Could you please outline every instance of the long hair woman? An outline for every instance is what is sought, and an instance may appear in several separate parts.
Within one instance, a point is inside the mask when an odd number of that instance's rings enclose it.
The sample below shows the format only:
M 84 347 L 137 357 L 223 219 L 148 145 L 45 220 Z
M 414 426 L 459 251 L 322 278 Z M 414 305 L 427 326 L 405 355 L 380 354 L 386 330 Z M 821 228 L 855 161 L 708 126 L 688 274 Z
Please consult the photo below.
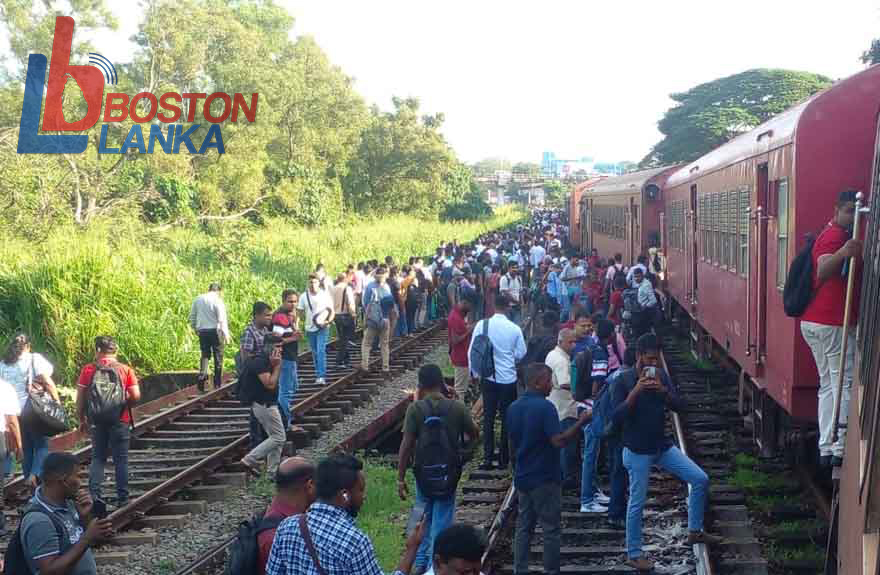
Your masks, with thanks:
M 15 390 L 22 410 L 30 395 L 44 391 L 50 394 L 56 401 L 60 401 L 52 376 L 54 369 L 51 363 L 43 356 L 32 351 L 30 338 L 25 333 L 18 333 L 12 340 L 7 347 L 0 363 L 0 378 L 11 384 Z M 22 469 L 26 481 L 35 487 L 41 474 L 43 462 L 48 453 L 48 438 L 22 425 L 21 431 L 22 441 Z

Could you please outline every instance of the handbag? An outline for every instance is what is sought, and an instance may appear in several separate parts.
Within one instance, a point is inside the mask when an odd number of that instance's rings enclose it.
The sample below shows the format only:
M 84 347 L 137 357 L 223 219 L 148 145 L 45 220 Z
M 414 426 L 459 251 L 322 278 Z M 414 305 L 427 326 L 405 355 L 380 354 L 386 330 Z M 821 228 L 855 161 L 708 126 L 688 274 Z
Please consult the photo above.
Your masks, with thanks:
M 49 437 L 68 431 L 67 417 L 63 405 L 44 390 L 37 392 L 31 392 L 31 384 L 33 380 L 33 360 L 32 358 L 28 379 L 28 398 L 22 411 L 21 418 L 23 427 L 37 434 Z

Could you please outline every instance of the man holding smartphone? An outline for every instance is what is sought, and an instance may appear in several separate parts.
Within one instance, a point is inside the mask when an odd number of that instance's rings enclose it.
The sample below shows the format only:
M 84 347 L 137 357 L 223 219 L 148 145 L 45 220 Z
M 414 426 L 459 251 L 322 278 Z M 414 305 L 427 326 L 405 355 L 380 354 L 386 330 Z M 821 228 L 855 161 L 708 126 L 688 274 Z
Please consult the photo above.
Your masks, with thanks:
M 278 467 L 286 437 L 278 402 L 278 383 L 280 378 L 282 361 L 282 339 L 273 334 L 269 334 L 264 337 L 262 352 L 247 361 L 243 383 L 243 396 L 250 400 L 253 414 L 268 436 L 240 461 L 251 474 L 259 475 L 258 462 L 265 458 L 267 462 L 267 473 L 274 474 Z
M 683 406 L 675 385 L 660 366 L 659 340 L 652 332 L 641 336 L 637 341 L 635 370 L 622 374 L 614 388 L 614 421 L 623 427 L 623 464 L 629 474 L 630 487 L 626 523 L 627 564 L 640 571 L 651 571 L 654 564 L 642 555 L 642 510 L 645 503 L 651 466 L 655 465 L 687 482 L 691 488 L 688 500 L 688 545 L 699 543 L 718 543 L 718 538 L 703 532 L 703 519 L 709 479 L 705 472 L 675 446 L 665 431 L 666 409 L 677 411 Z

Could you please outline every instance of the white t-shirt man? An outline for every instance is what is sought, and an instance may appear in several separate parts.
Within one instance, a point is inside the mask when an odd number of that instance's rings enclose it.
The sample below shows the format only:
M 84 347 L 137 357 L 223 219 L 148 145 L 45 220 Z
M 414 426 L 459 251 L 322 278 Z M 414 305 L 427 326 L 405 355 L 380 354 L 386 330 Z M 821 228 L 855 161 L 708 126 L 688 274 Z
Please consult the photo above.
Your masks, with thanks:
M 304 313 L 304 324 L 307 332 L 312 332 L 317 331 L 322 328 L 314 323 L 315 314 L 321 313 L 319 320 L 325 321 L 332 315 L 333 305 L 333 301 L 329 292 L 325 290 L 320 290 L 314 295 L 307 290 L 299 297 L 298 309 Z
M 538 267 L 542 261 L 545 256 L 546 251 L 543 247 L 538 244 L 532 246 L 529 252 L 529 257 L 530 263 L 532 267 Z
M 502 294 L 507 293 L 513 301 L 513 305 L 519 305 L 522 286 L 521 281 L 518 276 L 512 277 L 508 274 L 506 274 L 500 278 L 499 286 L 499 290 Z

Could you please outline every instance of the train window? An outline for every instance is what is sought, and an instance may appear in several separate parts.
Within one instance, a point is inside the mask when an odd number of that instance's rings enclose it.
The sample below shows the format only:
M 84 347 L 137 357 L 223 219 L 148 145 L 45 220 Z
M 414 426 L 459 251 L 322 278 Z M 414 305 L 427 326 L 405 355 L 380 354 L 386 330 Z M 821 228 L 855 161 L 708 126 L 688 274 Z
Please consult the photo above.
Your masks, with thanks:
M 739 241 L 739 237 L 737 232 L 739 203 L 738 191 L 732 190 L 728 192 L 728 203 L 729 247 L 729 267 L 731 271 L 735 273 L 738 268 L 738 258 L 739 250 L 738 245 Z
M 720 210 L 719 205 L 720 195 L 716 193 L 710 196 L 712 224 L 712 260 L 714 264 L 718 265 L 720 261 L 720 253 L 721 249 L 720 242 L 719 217 Z
M 739 242 L 740 250 L 739 271 L 744 276 L 748 274 L 749 264 L 749 223 L 750 191 L 748 188 L 740 189 L 739 195 L 740 209 Z
M 720 193 L 719 208 L 719 225 L 721 237 L 721 253 L 719 259 L 721 266 L 726 268 L 729 264 L 728 258 L 729 250 L 728 221 L 727 213 L 728 207 L 728 192 L 725 191 Z
M 699 230 L 700 252 L 700 259 L 705 261 L 706 257 L 707 243 L 706 214 L 706 196 L 704 195 L 699 198 L 698 207 L 698 217 L 700 232 Z
M 787 179 L 782 179 L 777 182 L 776 189 L 777 231 L 777 288 L 783 289 L 787 273 L 788 241 L 788 183 Z

